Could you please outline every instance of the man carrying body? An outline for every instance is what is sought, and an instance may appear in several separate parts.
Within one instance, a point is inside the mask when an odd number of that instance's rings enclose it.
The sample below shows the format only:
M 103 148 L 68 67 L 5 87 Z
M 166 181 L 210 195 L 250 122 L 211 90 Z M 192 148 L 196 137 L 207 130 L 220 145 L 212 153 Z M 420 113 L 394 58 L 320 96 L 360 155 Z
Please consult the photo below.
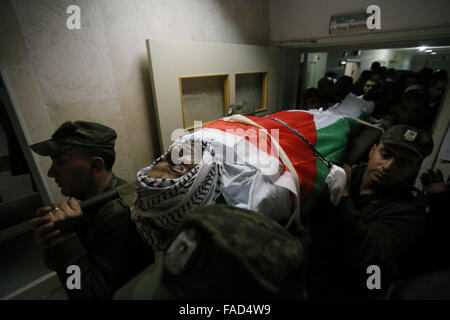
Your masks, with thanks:
M 51 139 L 29 146 L 33 151 L 44 156 L 52 156 L 52 165 L 48 172 L 48 176 L 54 178 L 64 196 L 71 197 L 69 201 L 40 208 L 36 213 L 37 217 L 30 222 L 35 228 L 35 241 L 45 247 L 44 261 L 49 268 L 56 271 L 69 299 L 110 299 L 116 290 L 144 268 L 154 261 L 154 255 L 142 242 L 130 217 L 129 209 L 121 198 L 82 211 L 78 200 L 87 200 L 99 194 L 110 190 L 127 182 L 113 174 L 112 169 L 115 159 L 114 142 L 117 136 L 114 130 L 101 124 L 83 121 L 65 122 L 56 130 Z M 66 284 L 68 276 L 67 268 L 70 264 L 80 267 L 81 288 L 71 290 Z
M 401 125 L 392 127 L 383 134 L 378 145 L 374 145 L 370 151 L 368 163 L 350 168 L 346 165 L 347 183 L 340 203 L 335 207 L 327 201 L 322 202 L 311 214 L 308 223 L 311 231 L 312 241 L 310 252 L 307 291 L 310 298 L 354 298 L 364 299 L 378 297 L 384 293 L 395 276 L 397 266 L 402 257 L 413 247 L 425 228 L 425 215 L 423 209 L 414 205 L 411 190 L 423 159 L 431 153 L 433 146 L 431 134 L 415 128 Z M 370 266 L 380 267 L 381 290 L 368 290 L 367 281 L 371 274 L 367 271 Z

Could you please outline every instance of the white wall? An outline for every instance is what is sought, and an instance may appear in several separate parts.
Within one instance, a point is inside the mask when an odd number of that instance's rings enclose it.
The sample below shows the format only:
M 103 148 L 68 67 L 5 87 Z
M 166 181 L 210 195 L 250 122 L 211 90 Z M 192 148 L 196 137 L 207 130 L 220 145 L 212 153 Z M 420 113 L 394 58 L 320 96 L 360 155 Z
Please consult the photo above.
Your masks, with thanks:
M 269 0 L 270 16 L 270 40 L 275 41 L 306 39 L 314 39 L 324 37 L 329 37 L 329 25 L 331 16 L 334 15 L 365 11 L 368 6 L 372 4 L 378 5 L 381 10 L 381 26 L 382 32 L 397 31 L 416 29 L 424 29 L 429 27 L 446 26 L 450 25 L 450 1 L 446 0 L 379 0 L 375 1 L 371 0 L 351 0 L 341 1 L 319 0 Z
M 403 51 L 388 49 L 380 49 L 378 50 L 363 50 L 358 58 L 359 58 L 361 62 L 360 67 L 361 70 L 370 70 L 371 64 L 375 61 L 380 62 L 381 66 L 384 66 L 388 68 L 393 67 L 398 70 L 410 70 L 410 64 L 413 54 L 411 51 Z M 397 63 L 390 65 L 391 61 Z
M 0 67 L 9 68 L 14 75 L 14 84 L 18 90 L 17 94 L 33 142 L 44 139 L 64 121 L 78 119 L 101 122 L 111 126 L 118 132 L 117 148 L 118 156 L 115 172 L 126 179 L 134 181 L 136 171 L 151 162 L 159 152 L 155 118 L 150 87 L 145 39 L 187 40 L 252 44 L 267 44 L 269 39 L 268 1 L 254 0 L 188 0 L 60 0 L 1 0 L 0 5 L 0 36 L 2 40 L 0 51 Z M 79 5 L 81 9 L 81 30 L 66 30 L 66 7 L 72 4 Z M 58 195 L 58 188 L 49 180 L 54 196 Z M 44 172 L 49 164 L 43 159 Z

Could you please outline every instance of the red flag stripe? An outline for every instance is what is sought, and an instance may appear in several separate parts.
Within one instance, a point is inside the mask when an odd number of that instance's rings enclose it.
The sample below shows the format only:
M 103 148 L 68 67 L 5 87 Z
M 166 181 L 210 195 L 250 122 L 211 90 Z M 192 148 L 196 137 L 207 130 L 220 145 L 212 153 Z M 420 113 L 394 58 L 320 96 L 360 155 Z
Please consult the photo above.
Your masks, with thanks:
M 299 177 L 302 191 L 301 198 L 302 202 L 310 194 L 314 187 L 314 182 L 317 176 L 316 159 L 312 151 L 305 142 L 298 137 L 287 128 L 279 123 L 266 117 L 258 117 L 248 116 L 248 118 L 265 128 L 271 134 L 273 129 L 278 129 L 279 139 L 279 144 L 289 158 L 297 172 Z M 313 115 L 306 112 L 293 112 L 285 111 L 269 115 L 273 118 L 279 119 L 298 131 L 313 145 L 315 145 L 317 138 L 315 125 Z M 262 134 L 258 129 L 250 125 L 241 123 L 221 120 L 217 120 L 203 127 L 206 128 L 212 128 L 227 132 L 227 130 L 233 130 L 233 134 L 242 136 L 254 145 L 257 140 L 256 147 L 270 154 L 271 150 L 269 137 L 265 137 L 264 141 L 267 141 L 266 150 L 254 135 Z M 285 170 L 289 170 L 285 165 Z

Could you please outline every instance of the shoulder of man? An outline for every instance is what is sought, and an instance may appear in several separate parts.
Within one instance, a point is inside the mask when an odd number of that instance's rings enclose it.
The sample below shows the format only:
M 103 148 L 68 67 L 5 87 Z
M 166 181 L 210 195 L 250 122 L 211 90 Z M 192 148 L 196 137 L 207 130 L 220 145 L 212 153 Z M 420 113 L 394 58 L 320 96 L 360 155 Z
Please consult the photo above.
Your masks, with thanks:
M 128 182 L 127 181 L 117 176 L 113 173 L 112 176 L 110 183 L 108 187 L 108 189 L 110 188 L 114 188 L 116 187 L 124 184 Z
M 384 197 L 382 197 L 383 200 L 392 202 L 393 205 L 405 208 L 408 208 L 412 210 L 417 210 L 421 211 L 425 210 L 426 202 L 422 198 L 422 192 L 412 187 L 409 188 L 394 190 L 385 193 Z
M 377 199 L 365 209 L 371 210 L 375 216 L 382 217 L 386 219 L 392 219 L 390 217 L 397 220 L 400 216 L 403 222 L 412 225 L 417 225 L 421 229 L 425 225 L 426 217 L 425 207 L 422 202 L 417 200 L 411 192 L 406 191 L 401 193 L 391 195 Z
M 91 223 L 101 222 L 105 222 L 113 220 L 120 218 L 129 218 L 129 207 L 121 197 L 118 197 L 109 201 L 100 207 L 92 209 L 98 211 L 93 215 Z M 112 178 L 109 185 L 105 191 L 108 191 L 119 186 L 127 183 L 127 181 L 113 174 Z
M 117 213 L 125 210 L 128 211 L 129 207 L 121 197 L 117 197 L 116 199 L 111 200 L 104 205 L 99 209 L 99 212 L 104 211 L 108 211 L 113 213 Z M 108 187 L 108 190 L 115 188 L 119 186 L 127 183 L 127 181 L 117 176 L 113 173 L 113 175 L 110 183 Z

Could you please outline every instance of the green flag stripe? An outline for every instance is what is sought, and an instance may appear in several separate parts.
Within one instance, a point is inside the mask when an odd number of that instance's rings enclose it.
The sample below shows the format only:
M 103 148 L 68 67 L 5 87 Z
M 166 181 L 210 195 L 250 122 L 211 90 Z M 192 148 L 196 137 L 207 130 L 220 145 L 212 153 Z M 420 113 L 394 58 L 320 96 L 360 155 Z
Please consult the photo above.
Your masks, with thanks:
M 345 154 L 347 143 L 350 137 L 362 126 L 356 121 L 351 118 L 342 118 L 337 121 L 316 131 L 317 137 L 315 147 L 328 161 L 341 162 Z M 316 204 L 320 197 L 327 187 L 325 180 L 330 170 L 320 160 L 316 160 L 317 175 L 314 184 L 313 190 L 307 198 L 302 207 L 302 212 L 307 213 Z

